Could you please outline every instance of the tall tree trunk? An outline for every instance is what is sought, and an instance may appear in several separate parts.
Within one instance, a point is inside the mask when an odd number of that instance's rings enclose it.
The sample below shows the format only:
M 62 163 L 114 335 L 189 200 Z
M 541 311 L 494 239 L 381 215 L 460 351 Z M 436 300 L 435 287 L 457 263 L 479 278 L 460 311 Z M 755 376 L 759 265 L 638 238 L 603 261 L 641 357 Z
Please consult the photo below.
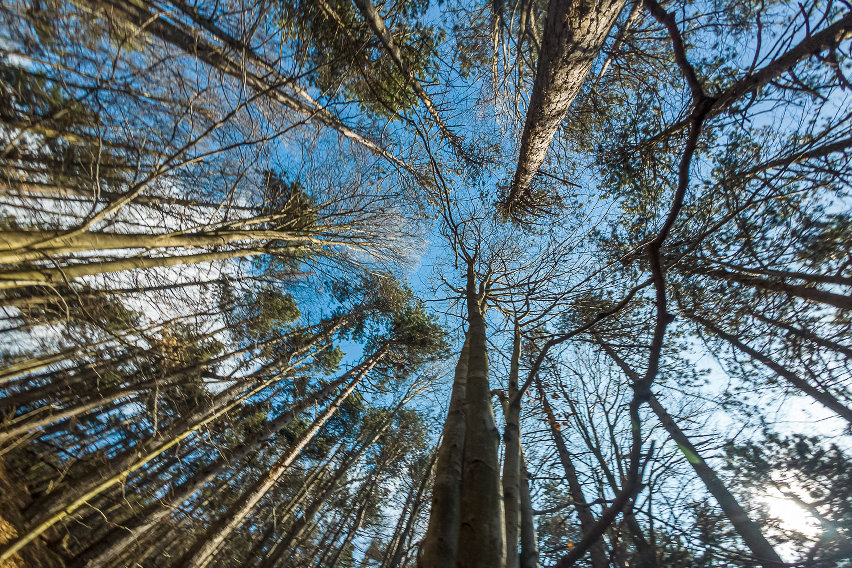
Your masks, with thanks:
M 162 388 L 179 383 L 182 379 L 221 363 L 278 342 L 283 342 L 294 334 L 289 334 L 283 337 L 274 337 L 238 350 L 220 355 L 203 362 L 179 370 L 165 377 L 138 385 L 122 386 L 107 390 L 101 393 L 99 398 L 93 401 L 73 403 L 69 408 L 57 409 L 51 404 L 45 412 L 45 407 L 37 408 L 23 415 L 16 417 L 12 425 L 0 432 L 0 443 L 14 437 L 72 417 L 76 417 L 89 411 L 126 397 L 155 388 Z M 339 319 L 331 327 L 312 340 L 311 344 L 315 344 L 319 337 L 328 337 L 344 324 L 344 319 Z
M 520 568 L 539 568 L 540 563 L 539 556 L 539 550 L 536 531 L 534 523 L 534 516 L 531 498 L 530 481 L 530 476 L 522 451 L 521 457 L 520 504 L 521 508 L 520 549 Z
M 505 201 L 502 205 L 506 213 L 511 213 L 526 196 L 531 181 L 544 161 L 547 150 L 556 132 L 580 88 L 626 0 L 549 0 L 544 27 L 543 41 L 523 132 L 521 138 L 518 164 Z
M 464 448 L 464 463 L 461 499 L 461 525 L 459 533 L 458 568 L 493 568 L 505 564 L 505 530 L 503 504 L 499 465 L 499 448 L 500 438 L 494 418 L 488 374 L 488 363 L 484 309 L 484 290 L 477 291 L 473 260 L 468 263 L 466 295 L 469 331 L 469 351 L 468 376 L 465 394 L 465 410 L 466 432 Z
M 510 363 L 507 399 L 504 408 L 505 427 L 504 432 L 504 454 L 502 483 L 505 519 L 506 559 L 505 568 L 518 568 L 520 560 L 518 548 L 520 513 L 521 444 L 520 437 L 520 401 L 518 395 L 518 381 L 521 350 L 521 337 L 519 325 L 516 320 L 515 325 Z
M 581 527 L 581 531 L 584 536 L 590 533 L 595 525 L 595 520 L 590 507 L 587 502 L 580 483 L 568 449 L 561 434 L 559 425 L 554 414 L 540 379 L 537 376 L 536 381 L 539 394 L 554 443 L 568 483 L 571 496 Z M 609 562 L 599 539 L 589 547 L 592 568 L 608 568 Z
M 0 263 L 12 263 L 43 259 L 47 256 L 54 256 L 87 252 L 99 252 L 111 250 L 174 248 L 202 248 L 222 246 L 237 242 L 276 240 L 294 244 L 301 244 L 314 241 L 311 237 L 302 236 L 295 232 L 283 230 L 226 229 L 217 231 L 186 233 L 151 234 L 147 233 L 105 233 L 89 232 L 66 234 L 60 231 L 27 230 L 23 231 L 0 231 Z
M 331 568 L 336 568 L 344 549 L 351 543 L 363 523 L 369 502 L 370 496 L 374 489 L 379 479 L 379 473 L 375 471 L 371 478 L 360 492 L 362 496 L 359 500 L 360 504 L 356 511 L 354 520 L 350 528 L 348 529 L 343 541 L 337 546 L 330 561 L 321 565 Z
M 457 561 L 459 532 L 461 521 L 461 494 L 465 437 L 465 404 L 470 344 L 470 334 L 465 339 L 456 367 L 448 413 L 444 426 L 435 466 L 435 479 L 433 487 L 428 528 L 418 558 L 419 568 L 441 568 L 449 566 L 454 567 Z
M 175 256 L 155 257 L 140 257 L 65 266 L 58 268 L 46 266 L 24 270 L 0 272 L 0 290 L 46 284 L 63 285 L 69 281 L 81 277 L 139 269 L 143 269 L 178 266 L 254 256 L 279 252 L 296 252 L 289 249 L 274 251 L 251 249 L 232 250 Z
M 752 520 L 712 469 L 707 465 L 694 446 L 662 406 L 656 396 L 652 396 L 649 402 L 652 409 L 702 481 L 719 504 L 723 511 L 752 553 L 759 564 L 765 568 L 780 568 L 786 565 L 763 535 L 760 526 Z
M 229 535 L 237 528 L 269 490 L 280 478 L 307 444 L 311 441 L 321 428 L 335 413 L 370 371 L 389 351 L 389 345 L 386 344 L 370 357 L 360 366 L 354 369 L 354 377 L 322 414 L 317 417 L 306 431 L 288 449 L 261 479 L 256 482 L 225 515 L 214 524 L 185 557 L 185 566 L 194 568 L 207 566 L 213 558 L 217 550 Z
M 421 100 L 442 134 L 454 147 L 461 155 L 466 156 L 465 151 L 460 142 L 459 137 L 452 132 L 442 118 L 436 106 L 419 81 L 411 71 L 404 59 L 400 49 L 375 6 L 371 0 L 353 0 L 362 15 L 391 58 L 395 65 L 405 77 L 412 88 Z
M 165 498 L 154 502 L 141 513 L 136 520 L 113 529 L 104 539 L 78 558 L 72 566 L 91 568 L 104 566 L 134 541 L 140 538 L 166 517 L 177 507 L 210 482 L 264 444 L 269 439 L 291 423 L 310 406 L 324 403 L 336 388 L 340 387 L 349 376 L 345 374 L 315 393 L 298 401 L 285 412 L 266 424 L 262 430 L 252 435 L 229 454 L 221 457 L 195 474 Z
M 406 544 L 410 539 L 414 532 L 414 524 L 419 516 L 423 503 L 423 496 L 432 477 L 432 473 L 437 457 L 437 452 L 433 453 L 427 466 L 423 468 L 422 475 L 411 503 L 410 509 L 407 515 L 407 519 L 401 531 L 397 531 L 395 542 L 392 547 L 388 547 L 387 557 L 382 563 L 381 568 L 390 568 L 401 566 L 401 561 L 406 549 Z
M 703 459 L 695 447 L 660 403 L 656 396 L 652 395 L 649 403 L 652 409 L 713 497 L 719 504 L 725 514 L 761 566 L 765 568 L 780 568 L 785 565 L 772 546 L 763 535 L 759 525 L 752 521 L 733 495 Z M 625 373 L 628 377 L 635 381 L 639 377 L 609 345 L 599 342 L 607 353 Z

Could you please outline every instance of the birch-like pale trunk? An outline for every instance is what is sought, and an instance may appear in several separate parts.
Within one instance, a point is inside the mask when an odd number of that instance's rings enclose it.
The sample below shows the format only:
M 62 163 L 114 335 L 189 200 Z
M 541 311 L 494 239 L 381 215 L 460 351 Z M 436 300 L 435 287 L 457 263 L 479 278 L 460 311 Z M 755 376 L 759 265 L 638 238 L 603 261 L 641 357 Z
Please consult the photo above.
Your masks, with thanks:
M 518 381 L 521 350 L 521 339 L 520 330 L 516 321 L 515 325 L 510 363 L 508 389 L 508 396 L 504 406 L 505 429 L 504 434 L 504 455 L 502 483 L 505 518 L 506 558 L 505 564 L 506 568 L 519 568 L 520 558 L 518 550 L 521 511 L 520 506 L 521 445 L 520 436 L 520 401 L 518 397 Z
M 463 475 L 463 462 L 465 438 L 465 405 L 470 339 L 468 334 L 464 343 L 456 366 L 448 414 L 445 422 L 435 467 L 435 479 L 433 487 L 428 528 L 418 558 L 418 567 L 423 568 L 441 568 L 447 566 L 455 566 L 457 560 L 459 532 L 461 521 L 461 491 Z
M 468 262 L 466 294 L 469 334 L 468 376 L 465 394 L 465 416 L 466 428 L 461 506 L 461 525 L 459 533 L 458 568 L 495 568 L 505 564 L 505 527 L 499 463 L 499 451 L 500 437 L 494 418 L 488 374 L 488 363 L 483 292 L 477 292 L 473 262 Z
M 506 198 L 502 205 L 509 214 L 524 199 L 533 178 L 544 161 L 546 153 L 555 134 L 581 87 L 612 26 L 627 0 L 549 0 L 541 50 L 523 132 L 521 137 L 518 164 Z
M 7 289 L 38 285 L 62 285 L 73 279 L 89 276 L 139 269 L 161 268 L 249 257 L 263 254 L 284 253 L 294 253 L 298 250 L 287 248 L 270 250 L 260 249 L 241 249 L 175 256 L 153 257 L 133 257 L 111 261 L 101 261 L 92 263 L 76 264 L 60 267 L 44 266 L 22 270 L 0 272 L 0 289 Z

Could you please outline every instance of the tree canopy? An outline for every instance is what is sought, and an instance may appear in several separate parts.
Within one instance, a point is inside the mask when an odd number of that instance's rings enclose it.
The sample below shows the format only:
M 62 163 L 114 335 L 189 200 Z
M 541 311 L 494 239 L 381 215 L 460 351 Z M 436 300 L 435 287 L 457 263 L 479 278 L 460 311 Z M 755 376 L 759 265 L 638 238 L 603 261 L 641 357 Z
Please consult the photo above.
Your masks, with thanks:
M 379 1 L 375 0 L 8 0 L 0 9 L 0 567 L 143 567 L 523 568 L 852 566 L 852 83 L 852 10 L 844 1 L 664 0 Z

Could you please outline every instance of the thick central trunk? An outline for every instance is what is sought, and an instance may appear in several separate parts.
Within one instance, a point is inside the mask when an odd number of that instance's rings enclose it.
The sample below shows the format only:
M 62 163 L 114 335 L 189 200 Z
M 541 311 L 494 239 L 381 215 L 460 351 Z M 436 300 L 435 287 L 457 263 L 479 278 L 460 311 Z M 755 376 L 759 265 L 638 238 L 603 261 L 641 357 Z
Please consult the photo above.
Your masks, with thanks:
M 462 568 L 495 568 L 503 565 L 505 561 L 505 530 L 502 491 L 499 467 L 499 435 L 494 418 L 488 374 L 488 363 L 484 314 L 476 288 L 472 261 L 468 266 L 467 305 L 469 329 L 469 363 L 465 405 L 466 430 L 461 508 L 462 512 L 457 567 Z
M 444 427 L 435 467 L 435 475 L 428 529 L 421 550 L 418 563 L 421 568 L 441 568 L 446 566 L 455 567 L 458 550 L 459 529 L 461 520 L 461 496 L 463 457 L 465 438 L 465 393 L 468 373 L 469 335 L 464 342 L 456 368 L 448 414 Z

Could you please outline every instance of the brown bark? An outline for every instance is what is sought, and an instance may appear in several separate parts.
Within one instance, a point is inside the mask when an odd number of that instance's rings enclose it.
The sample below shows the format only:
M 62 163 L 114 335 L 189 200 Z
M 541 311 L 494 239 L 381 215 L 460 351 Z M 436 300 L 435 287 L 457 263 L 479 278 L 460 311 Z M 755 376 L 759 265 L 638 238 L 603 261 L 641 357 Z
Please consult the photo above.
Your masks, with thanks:
M 581 87 L 612 26 L 625 4 L 626 0 L 605 0 L 598 2 L 587 0 L 550 0 L 544 25 L 543 42 L 523 132 L 521 138 L 518 165 L 505 200 L 501 205 L 506 214 L 511 214 L 525 198 L 530 184 L 544 160 L 552 139 Z
M 694 267 L 694 272 L 714 278 L 747 286 L 766 291 L 782 293 L 808 301 L 832 306 L 842 310 L 852 310 L 852 295 L 842 294 L 821 290 L 815 287 L 798 284 L 792 284 L 782 281 L 742 273 L 719 269 L 709 269 Z

